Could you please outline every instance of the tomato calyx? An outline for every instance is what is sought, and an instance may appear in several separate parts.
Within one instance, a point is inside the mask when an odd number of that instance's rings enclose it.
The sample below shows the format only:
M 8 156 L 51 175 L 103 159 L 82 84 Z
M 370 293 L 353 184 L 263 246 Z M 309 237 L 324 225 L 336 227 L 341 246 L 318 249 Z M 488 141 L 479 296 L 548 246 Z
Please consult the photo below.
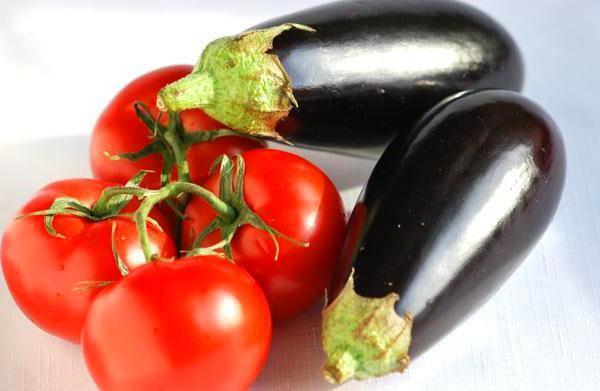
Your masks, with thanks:
M 248 224 L 256 228 L 267 232 L 271 238 L 275 246 L 275 254 L 274 259 L 277 260 L 279 256 L 279 245 L 277 239 L 279 237 L 295 245 L 302 247 L 308 247 L 310 243 L 300 242 L 276 230 L 267 224 L 255 213 L 250 208 L 247 204 L 244 197 L 244 187 L 245 165 L 244 159 L 240 156 L 235 157 L 237 164 L 234 166 L 233 160 L 224 155 L 214 161 L 211 173 L 215 171 L 216 167 L 220 165 L 220 187 L 219 191 L 221 200 L 232 206 L 237 212 L 237 216 L 233 219 L 229 221 L 224 220 L 219 216 L 215 217 L 209 224 L 195 239 L 191 248 L 198 248 L 204 239 L 213 232 L 220 229 L 223 240 L 227 240 L 227 244 L 224 247 L 225 254 L 232 259 L 231 245 L 231 241 L 237 229 L 243 225 Z M 190 252 L 194 255 L 194 249 Z
M 236 136 L 249 138 L 250 137 L 228 129 L 217 129 L 195 132 L 186 132 L 179 113 L 174 112 L 168 113 L 168 122 L 166 126 L 160 123 L 163 113 L 160 113 L 158 117 L 154 117 L 147 106 L 142 102 L 135 102 L 134 107 L 137 116 L 148 128 L 150 135 L 151 142 L 140 150 L 116 155 L 112 155 L 105 150 L 104 154 L 111 160 L 125 159 L 135 161 L 157 153 L 163 157 L 163 166 L 161 172 L 161 187 L 171 182 L 173 170 L 176 166 L 179 181 L 191 182 L 187 157 L 187 152 L 194 144 L 209 142 L 222 137 L 231 136 Z
M 121 213 L 134 196 L 142 196 L 144 189 L 139 187 L 145 176 L 150 171 L 144 170 L 138 173 L 128 181 L 125 187 L 111 187 L 104 189 L 100 196 L 90 208 L 77 199 L 70 197 L 59 197 L 54 200 L 50 208 L 18 216 L 17 219 L 35 216 L 43 216 L 45 229 L 52 236 L 62 239 L 67 239 L 53 227 L 54 218 L 59 215 L 80 217 L 93 221 L 99 221 L 117 217 L 133 218 L 133 214 Z M 111 249 L 117 268 L 122 276 L 126 276 L 130 271 L 118 252 L 115 238 L 117 225 L 116 221 L 112 221 L 111 230 Z M 73 286 L 73 291 L 85 291 L 91 289 L 101 288 L 111 284 L 116 281 L 80 281 Z M 162 227 L 153 218 L 148 218 L 147 222 L 152 224 L 154 228 L 162 232 Z
M 48 209 L 25 214 L 17 217 L 17 219 L 35 216 L 43 216 L 46 230 L 50 235 L 58 238 L 65 239 L 65 236 L 57 232 L 53 226 L 54 218 L 59 215 L 67 215 L 85 218 L 94 221 L 99 221 L 115 217 L 132 217 L 128 214 L 121 213 L 122 209 L 131 201 L 134 196 L 141 194 L 143 190 L 139 187 L 146 174 L 151 171 L 142 170 L 129 180 L 125 186 L 129 190 L 125 192 L 121 191 L 116 187 L 106 188 L 92 207 L 88 207 L 78 200 L 71 197 L 60 197 L 56 198 Z M 163 231 L 160 226 L 154 219 L 148 219 L 148 222 L 155 226 L 158 230 Z

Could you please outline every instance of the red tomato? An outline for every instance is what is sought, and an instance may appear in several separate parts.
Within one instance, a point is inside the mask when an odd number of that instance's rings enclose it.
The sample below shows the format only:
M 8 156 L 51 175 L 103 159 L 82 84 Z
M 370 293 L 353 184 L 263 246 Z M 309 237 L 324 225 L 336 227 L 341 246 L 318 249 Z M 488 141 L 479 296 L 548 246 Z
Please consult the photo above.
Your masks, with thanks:
M 131 269 L 146 262 L 139 244 L 135 223 L 128 218 L 113 218 L 97 222 L 75 216 L 56 216 L 54 223 L 55 230 L 67 238 L 53 237 L 45 230 L 43 216 L 31 216 L 11 221 L 6 228 L 2 241 L 1 254 L 2 269 L 9 289 L 14 299 L 24 314 L 43 330 L 75 343 L 79 343 L 81 331 L 89 305 L 101 289 L 95 288 L 74 291 L 76 284 L 87 281 L 116 281 L 121 278 L 112 250 L 112 224 L 116 223 L 115 238 L 117 252 L 126 265 Z M 89 207 L 110 184 L 92 179 L 71 179 L 52 183 L 41 190 L 19 211 L 18 215 L 48 209 L 56 198 L 66 196 L 76 198 Z M 149 226 L 150 237 L 157 253 L 164 257 L 173 257 L 176 252 L 172 237 Z M 153 217 L 160 223 L 164 223 L 164 217 L 157 211 L 153 211 Z M 123 212 L 134 210 L 136 201 L 132 201 Z
M 106 158 L 104 152 L 114 155 L 139 150 L 151 142 L 149 130 L 137 117 L 134 108 L 134 102 L 141 101 L 149 107 L 156 118 L 159 112 L 155 105 L 157 93 L 164 86 L 189 74 L 193 68 L 189 64 L 162 68 L 143 75 L 129 84 L 111 101 L 98 120 L 93 131 L 90 152 L 91 165 L 94 177 L 108 181 L 124 183 L 142 169 L 155 171 L 146 176 L 142 186 L 154 188 L 159 187 L 163 158 L 157 154 L 146 157 L 136 162 L 123 159 L 115 161 Z M 209 168 L 215 159 L 224 154 L 232 156 L 247 150 L 265 147 L 264 142 L 242 137 L 228 136 L 209 142 L 196 144 L 189 149 L 187 154 L 191 180 L 196 183 L 201 183 L 208 175 Z M 224 128 L 223 125 L 212 119 L 198 109 L 181 112 L 183 127 L 189 132 Z M 166 123 L 167 116 L 163 115 L 163 123 Z
M 228 390 L 237 391 L 246 389 L 258 375 L 267 359 L 271 336 L 271 321 L 268 304 L 259 286 L 244 270 L 224 259 L 214 256 L 197 256 L 170 262 L 153 262 L 137 269 L 118 283 L 102 291 L 90 309 L 82 334 L 82 346 L 87 366 L 97 385 L 104 390 Z
M 345 217 L 340 196 L 330 179 L 317 167 L 301 157 L 282 151 L 263 149 L 246 152 L 242 155 L 246 163 L 246 171 L 244 183 L 245 199 L 250 208 L 269 225 L 280 232 L 298 241 L 310 243 L 309 247 L 300 247 L 281 238 L 277 239 L 280 247 L 279 260 L 275 260 L 275 245 L 267 232 L 245 225 L 238 229 L 232 241 L 233 261 L 247 269 L 263 288 L 270 303 L 272 315 L 276 319 L 284 319 L 299 313 L 323 297 L 324 291 L 328 285 L 341 248 L 345 226 Z M 189 249 L 193 236 L 198 234 L 215 217 L 215 213 L 203 200 L 193 197 L 186 210 L 187 219 L 182 223 L 182 247 Z M 205 182 L 204 186 L 218 195 L 219 187 L 219 175 L 214 175 Z M 221 240 L 218 231 L 208 237 L 201 246 L 208 246 Z

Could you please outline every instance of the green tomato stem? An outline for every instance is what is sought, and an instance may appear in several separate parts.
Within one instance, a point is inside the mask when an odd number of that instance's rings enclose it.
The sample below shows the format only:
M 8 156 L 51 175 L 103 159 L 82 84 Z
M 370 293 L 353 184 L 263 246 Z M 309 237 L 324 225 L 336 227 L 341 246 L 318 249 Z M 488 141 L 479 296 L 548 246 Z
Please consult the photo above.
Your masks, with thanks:
M 143 201 L 134 216 L 140 239 L 142 249 L 147 262 L 151 262 L 154 255 L 152 251 L 150 240 L 147 229 L 147 223 L 150 212 L 154 206 L 162 201 L 171 197 L 176 197 L 183 193 L 189 193 L 198 196 L 207 202 L 217 213 L 224 221 L 234 221 L 239 213 L 231 206 L 227 203 L 223 201 L 213 193 L 196 184 L 185 182 L 173 182 L 158 190 L 146 191 Z
M 165 140 L 171 147 L 177 168 L 178 172 L 178 177 L 180 181 L 190 182 L 189 168 L 186 153 L 186 148 L 183 143 L 177 128 L 180 126 L 179 113 L 169 113 L 169 126 L 163 135 Z

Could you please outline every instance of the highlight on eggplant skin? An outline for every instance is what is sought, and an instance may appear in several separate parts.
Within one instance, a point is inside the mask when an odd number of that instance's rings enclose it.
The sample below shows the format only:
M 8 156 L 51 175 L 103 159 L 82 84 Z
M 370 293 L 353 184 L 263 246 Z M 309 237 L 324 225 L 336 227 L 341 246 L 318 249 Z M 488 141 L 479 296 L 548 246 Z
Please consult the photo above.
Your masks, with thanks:
M 277 55 L 292 81 L 292 89 L 298 105 L 276 129 L 283 137 L 296 145 L 377 159 L 395 136 L 406 135 L 422 115 L 444 98 L 462 90 L 493 88 L 521 91 L 524 77 L 524 65 L 519 49 L 507 31 L 489 16 L 471 6 L 459 2 L 444 0 L 346 0 L 315 7 L 268 21 L 252 28 L 272 27 L 287 22 L 299 23 L 315 28 L 314 33 L 291 29 L 275 38 L 272 53 Z
M 517 93 L 497 90 L 464 92 L 432 109 L 419 124 L 408 143 L 400 136 L 387 148 L 364 188 L 350 220 L 340 261 L 330 290 L 329 303 L 333 302 L 352 276 L 355 292 L 359 297 L 382 298 L 394 293 L 399 298 L 394 307 L 399 318 L 409 313 L 413 320 L 409 356 L 414 359 L 434 344 L 495 293 L 528 254 L 548 226 L 558 206 L 564 184 L 566 165 L 563 141 L 555 123 L 537 104 Z M 340 324 L 338 330 L 323 330 L 324 341 L 345 326 Z M 324 325 L 328 313 L 336 309 L 324 310 Z

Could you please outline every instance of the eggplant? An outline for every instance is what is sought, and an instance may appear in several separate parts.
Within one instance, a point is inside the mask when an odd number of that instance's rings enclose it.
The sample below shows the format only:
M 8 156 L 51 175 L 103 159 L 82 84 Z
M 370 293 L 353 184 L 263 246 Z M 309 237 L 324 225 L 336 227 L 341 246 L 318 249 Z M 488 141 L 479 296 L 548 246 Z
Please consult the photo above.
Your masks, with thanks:
M 329 304 L 323 313 L 323 344 L 328 357 L 323 374 L 332 382 L 382 375 L 392 371 L 402 371 L 408 364 L 409 358 L 417 357 L 444 336 L 495 293 L 528 254 L 550 222 L 558 206 L 564 184 L 566 167 L 563 141 L 555 123 L 539 106 L 518 93 L 498 90 L 461 92 L 434 107 L 417 125 L 406 141 L 401 134 L 390 144 L 375 167 L 357 202 L 350 220 L 341 256 L 329 292 Z
M 192 76 L 168 87 L 159 94 L 158 104 L 161 109 L 173 111 L 201 107 L 211 116 L 235 130 L 261 136 L 272 136 L 302 146 L 377 159 L 395 136 L 407 135 L 415 123 L 428 110 L 446 97 L 463 90 L 486 88 L 497 88 L 518 91 L 522 88 L 524 73 L 522 57 L 514 41 L 502 27 L 487 15 L 466 4 L 445 0 L 354 0 L 335 2 L 277 18 L 258 25 L 240 36 L 215 41 L 207 46 Z M 266 50 L 274 55 L 269 62 L 255 53 Z M 226 96 L 215 97 L 222 90 Z

